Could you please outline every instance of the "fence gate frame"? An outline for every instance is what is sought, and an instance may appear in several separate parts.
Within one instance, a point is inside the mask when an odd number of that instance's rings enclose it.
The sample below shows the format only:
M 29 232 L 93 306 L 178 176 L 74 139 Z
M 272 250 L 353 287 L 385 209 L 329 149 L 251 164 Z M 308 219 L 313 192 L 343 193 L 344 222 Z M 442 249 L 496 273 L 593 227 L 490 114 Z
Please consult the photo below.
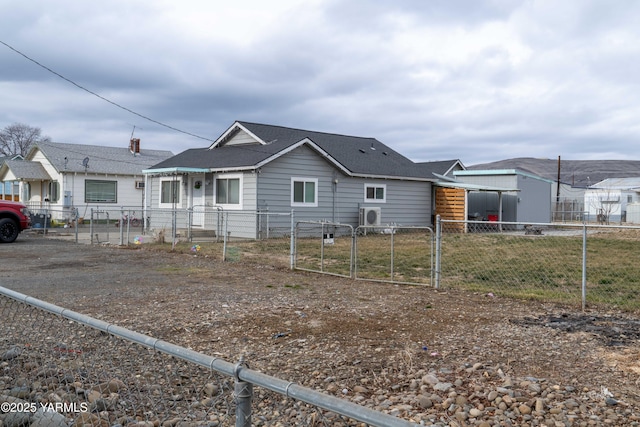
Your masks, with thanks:
M 353 278 L 354 266 L 354 257 L 355 235 L 354 229 L 352 225 L 348 224 L 323 221 L 296 221 L 293 236 L 293 269 L 312 272 L 332 275 L 342 277 Z M 329 240 L 333 240 L 334 236 L 329 238 L 325 232 L 331 227 L 335 228 L 337 227 L 349 229 L 348 235 L 350 239 L 349 275 L 329 272 L 324 269 L 325 262 L 324 251 L 325 245 L 330 244 Z M 320 226 L 321 232 L 319 237 L 320 243 L 320 270 L 301 267 L 297 265 L 298 255 L 298 250 L 299 228 L 300 224 Z
M 428 226 L 404 226 L 393 224 L 394 225 L 379 226 L 361 225 L 356 228 L 354 239 L 354 271 L 353 275 L 354 279 L 396 284 L 427 286 L 434 287 L 435 261 L 435 241 L 436 235 L 433 228 Z M 394 280 L 395 268 L 395 253 L 394 238 L 398 230 L 424 230 L 428 232 L 430 245 L 429 250 L 429 284 L 417 282 Z M 390 235 L 390 279 L 379 279 L 364 277 L 358 277 L 358 240 L 361 236 L 365 236 L 372 233 Z

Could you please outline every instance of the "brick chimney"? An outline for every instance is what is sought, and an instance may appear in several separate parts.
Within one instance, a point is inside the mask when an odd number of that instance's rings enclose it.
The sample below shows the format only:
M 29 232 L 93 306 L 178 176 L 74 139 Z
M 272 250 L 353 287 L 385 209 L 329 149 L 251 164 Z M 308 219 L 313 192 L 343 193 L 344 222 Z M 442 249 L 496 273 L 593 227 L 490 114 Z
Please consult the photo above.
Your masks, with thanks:
M 136 155 L 140 154 L 140 139 L 138 138 L 131 138 L 130 142 L 130 146 L 129 148 L 132 154 Z

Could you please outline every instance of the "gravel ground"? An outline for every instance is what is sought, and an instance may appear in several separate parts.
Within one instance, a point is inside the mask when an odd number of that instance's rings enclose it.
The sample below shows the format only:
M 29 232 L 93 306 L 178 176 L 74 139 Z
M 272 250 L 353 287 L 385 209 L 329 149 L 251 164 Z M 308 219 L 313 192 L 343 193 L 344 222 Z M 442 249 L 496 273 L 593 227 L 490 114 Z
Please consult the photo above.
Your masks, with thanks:
M 426 425 L 451 426 L 559 426 L 640 425 L 640 329 L 638 313 L 580 311 L 574 307 L 509 300 L 490 295 L 361 281 L 287 270 L 253 262 L 227 263 L 197 255 L 159 252 L 148 247 L 133 249 L 81 245 L 24 234 L 13 244 L 0 246 L 3 269 L 1 286 L 140 332 L 234 362 L 243 354 L 251 368 Z

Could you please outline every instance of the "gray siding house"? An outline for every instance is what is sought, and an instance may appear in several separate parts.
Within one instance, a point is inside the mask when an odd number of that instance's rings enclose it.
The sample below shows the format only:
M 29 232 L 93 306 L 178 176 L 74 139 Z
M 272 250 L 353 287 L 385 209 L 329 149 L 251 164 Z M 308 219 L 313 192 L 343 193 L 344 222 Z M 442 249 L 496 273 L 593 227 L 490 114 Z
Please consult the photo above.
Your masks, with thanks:
M 208 230 L 215 226 L 206 212 L 272 212 L 294 212 L 296 220 L 329 221 L 359 226 L 364 213 L 374 212 L 366 217 L 373 221 L 367 225 L 380 225 L 395 223 L 410 226 L 425 226 L 431 223 L 431 187 L 435 177 L 427 177 L 422 168 L 374 138 L 356 137 L 238 121 L 229 128 L 209 147 L 187 150 L 144 171 L 149 192 L 146 204 L 150 209 L 177 208 L 192 208 L 194 212 L 194 225 Z M 241 237 L 255 237 L 255 231 L 246 226 Z

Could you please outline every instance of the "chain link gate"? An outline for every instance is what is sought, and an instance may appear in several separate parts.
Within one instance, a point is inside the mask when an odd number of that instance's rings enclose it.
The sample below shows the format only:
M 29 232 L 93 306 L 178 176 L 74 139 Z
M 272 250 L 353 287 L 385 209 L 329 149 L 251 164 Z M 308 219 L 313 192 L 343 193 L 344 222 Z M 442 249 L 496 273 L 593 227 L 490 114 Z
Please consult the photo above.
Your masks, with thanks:
M 294 265 L 295 269 L 347 277 L 352 277 L 353 266 L 354 230 L 352 225 L 327 222 L 300 221 L 296 223 L 294 243 Z
M 355 278 L 359 279 L 394 283 L 432 286 L 434 275 L 434 246 L 435 242 L 433 229 L 429 227 L 414 227 L 394 225 L 387 226 L 360 226 L 356 229 L 355 246 Z

